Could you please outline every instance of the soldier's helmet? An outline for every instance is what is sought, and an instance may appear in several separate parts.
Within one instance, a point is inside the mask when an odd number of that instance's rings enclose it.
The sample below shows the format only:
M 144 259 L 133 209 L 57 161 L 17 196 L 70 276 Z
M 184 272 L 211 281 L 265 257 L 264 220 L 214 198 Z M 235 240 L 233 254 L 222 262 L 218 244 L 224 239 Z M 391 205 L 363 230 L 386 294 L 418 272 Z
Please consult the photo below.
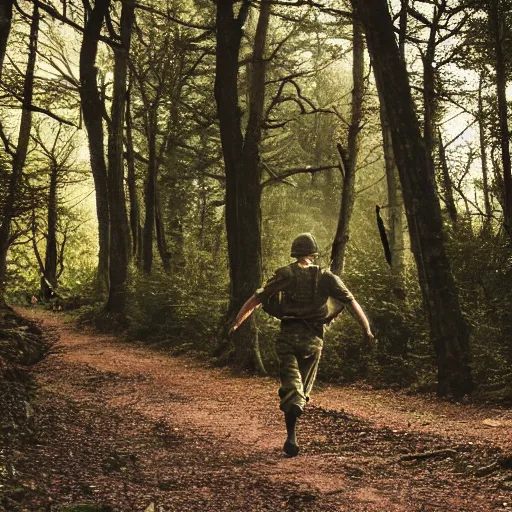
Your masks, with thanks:
M 294 240 L 291 247 L 291 256 L 297 258 L 314 254 L 318 253 L 319 251 L 317 243 L 314 237 L 311 233 L 300 233 Z

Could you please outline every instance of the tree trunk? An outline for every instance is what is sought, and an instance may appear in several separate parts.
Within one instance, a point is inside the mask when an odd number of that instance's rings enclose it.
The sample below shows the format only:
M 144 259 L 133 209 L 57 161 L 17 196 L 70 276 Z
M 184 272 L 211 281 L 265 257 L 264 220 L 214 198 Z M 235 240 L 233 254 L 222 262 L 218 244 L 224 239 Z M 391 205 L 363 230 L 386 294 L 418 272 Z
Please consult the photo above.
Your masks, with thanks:
M 503 30 L 504 16 L 500 4 L 500 0 L 489 0 L 489 23 L 494 39 L 496 81 L 500 135 L 500 142 L 502 159 L 504 194 L 504 225 L 510 237 L 512 234 L 512 175 L 510 149 L 510 135 L 508 125 L 508 110 L 506 94 L 507 81 L 505 57 L 503 47 Z
M 36 63 L 39 25 L 39 10 L 37 4 L 34 4 L 29 40 L 29 52 L 23 90 L 23 101 L 18 140 L 16 151 L 12 163 L 12 171 L 4 204 L 0 229 L 0 306 L 5 306 L 5 295 L 7 264 L 7 255 L 10 244 L 11 228 L 12 219 L 15 215 L 15 203 L 27 155 L 32 125 L 32 115 L 31 111 L 34 81 L 34 72 Z
M 231 289 L 229 314 L 234 314 L 261 283 L 261 265 L 260 202 L 261 198 L 259 149 L 265 88 L 265 68 L 264 51 L 270 13 L 270 4 L 267 0 L 261 3 L 253 55 L 248 126 L 245 145 L 241 127 L 238 87 L 238 65 L 242 28 L 249 6 L 246 0 L 242 4 L 238 18 L 234 17 L 232 0 L 218 0 L 217 5 L 217 37 L 215 94 L 220 124 L 221 139 L 226 175 L 226 223 Z M 255 324 L 252 320 L 244 323 L 234 336 L 234 363 L 241 368 L 259 368 L 259 360 Z
M 448 164 L 445 149 L 440 131 L 438 132 L 439 156 L 442 173 L 442 190 L 447 211 L 453 225 L 456 226 L 458 219 L 458 214 L 454 198 L 452 181 L 450 176 Z
M 345 161 L 341 203 L 337 228 L 331 251 L 331 269 L 335 274 L 342 275 L 344 267 L 346 250 L 350 235 L 350 224 L 356 197 L 355 192 L 355 179 L 359 149 L 359 135 L 361 128 L 364 87 L 364 43 L 363 28 L 359 20 L 354 17 L 353 26 L 353 81 L 351 115 L 351 120 L 349 128 L 347 145 L 348 157 L 344 159 L 339 144 L 340 158 Z
M 405 254 L 404 239 L 403 212 L 403 206 L 402 193 L 399 182 L 393 150 L 391 133 L 385 109 L 384 101 L 380 100 L 380 117 L 382 130 L 386 177 L 388 201 L 388 211 L 389 243 L 391 255 L 391 270 L 397 281 L 397 285 L 401 290 L 403 282 Z
M 139 246 L 142 242 L 140 238 L 140 206 L 137 191 L 135 169 L 135 162 L 133 146 L 131 107 L 130 95 L 128 92 L 126 104 L 126 151 L 127 173 L 127 180 L 130 208 L 129 216 L 130 222 L 130 228 L 132 239 L 132 256 L 138 261 Z
M 243 211 L 242 215 L 246 217 L 245 227 L 247 234 L 240 247 L 245 260 L 246 279 L 253 286 L 259 286 L 262 276 L 261 259 L 261 166 L 260 147 L 264 109 L 266 69 L 265 50 L 271 11 L 271 2 L 267 0 L 262 0 L 255 36 L 251 66 L 248 122 L 245 137 L 242 162 L 244 179 L 238 182 L 240 186 L 238 191 L 243 199 Z M 238 361 L 250 362 L 251 366 L 261 373 L 266 373 L 260 352 L 258 331 L 253 317 L 249 325 L 251 343 L 237 346 L 236 357 Z M 251 295 L 246 289 L 247 297 Z
M 425 54 L 422 55 L 423 71 L 423 88 L 424 110 L 424 121 L 423 132 L 425 145 L 429 154 L 433 155 L 435 144 L 435 129 L 436 107 L 435 76 L 435 70 L 434 65 L 436 45 L 436 38 L 438 27 L 438 7 L 434 6 L 433 18 L 430 27 L 429 37 Z
M 405 45 L 407 36 L 408 16 L 409 0 L 401 0 L 401 8 L 399 18 L 399 51 L 401 59 L 405 64 Z
M 171 273 L 183 272 L 186 266 L 186 261 L 184 248 L 185 240 L 183 226 L 179 218 L 175 217 L 170 223 L 170 231 L 171 247 L 172 247 L 170 263 L 171 263 Z
M 52 298 L 52 293 L 57 287 L 57 262 L 58 258 L 57 239 L 57 196 L 58 174 L 58 167 L 57 162 L 52 162 L 49 193 L 48 199 L 47 230 L 44 270 L 44 274 L 41 280 L 41 292 L 44 299 L 48 300 Z
M 162 263 L 165 272 L 170 273 L 171 271 L 171 267 L 170 256 L 165 232 L 165 228 L 159 192 L 157 188 L 155 196 L 155 219 L 157 242 L 158 249 L 159 253 Z
M 461 313 L 457 291 L 445 249 L 440 205 L 436 192 L 432 159 L 421 136 L 419 125 L 415 112 L 405 65 L 401 59 L 394 35 L 394 31 L 386 0 L 356 0 L 356 7 L 365 27 L 368 46 L 373 65 L 377 85 L 384 100 L 392 135 L 393 147 L 402 187 L 412 246 L 431 329 L 431 337 L 437 354 L 438 374 L 438 393 L 443 396 L 451 394 L 458 398 L 472 390 L 472 381 L 469 364 L 469 335 L 467 325 Z
M 7 44 L 12 24 L 12 19 L 14 0 L 0 0 L 0 81 L 2 77 L 3 65 L 4 59 L 7 47 Z
M 123 136 L 127 90 L 127 71 L 132 29 L 135 17 L 133 0 L 126 0 L 122 5 L 120 25 L 121 47 L 115 48 L 114 53 L 114 75 L 111 120 L 108 142 L 108 157 L 109 163 L 108 182 L 110 222 L 110 259 L 109 272 L 110 284 L 108 301 L 106 307 L 106 311 L 114 313 L 123 313 L 126 305 L 126 283 L 128 276 L 128 268 L 130 257 L 130 240 L 124 184 Z
M 148 164 L 144 203 L 145 205 L 145 218 L 143 232 L 143 247 L 142 251 L 143 257 L 143 271 L 148 274 L 151 272 L 153 260 L 153 243 L 155 227 L 156 198 L 157 186 L 157 169 L 158 165 L 157 158 L 156 136 L 157 126 L 157 111 L 153 106 L 148 114 L 148 125 L 147 129 L 148 147 Z
M 198 244 L 201 250 L 205 250 L 205 242 L 204 240 L 205 226 L 207 215 L 207 191 L 205 185 L 204 178 L 201 183 L 201 191 L 199 195 L 198 202 L 199 231 L 198 232 Z
M 483 81 L 483 72 L 480 77 L 478 96 L 478 114 L 479 136 L 480 150 L 482 174 L 483 193 L 484 199 L 484 205 L 486 217 L 483 225 L 489 227 L 491 224 L 492 214 L 492 210 L 490 196 L 489 181 L 488 176 L 489 172 L 486 148 L 485 123 L 483 99 L 482 95 Z
M 109 245 L 109 219 L 108 198 L 107 167 L 105 162 L 104 149 L 103 115 L 104 105 L 98 90 L 96 60 L 98 49 L 98 43 L 104 19 L 110 6 L 110 0 L 96 0 L 94 7 L 89 15 L 84 29 L 84 33 L 80 56 L 80 94 L 84 123 L 88 136 L 91 167 L 95 187 L 96 199 L 96 210 L 98 221 L 99 253 L 98 258 L 98 288 L 100 292 L 108 291 Z

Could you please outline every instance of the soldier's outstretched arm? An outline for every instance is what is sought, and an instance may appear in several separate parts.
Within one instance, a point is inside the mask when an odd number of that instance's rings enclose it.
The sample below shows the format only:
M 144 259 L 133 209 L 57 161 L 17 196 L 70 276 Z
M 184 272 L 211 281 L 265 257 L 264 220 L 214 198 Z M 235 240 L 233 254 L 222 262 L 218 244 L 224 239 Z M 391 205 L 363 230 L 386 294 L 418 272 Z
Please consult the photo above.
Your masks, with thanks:
M 240 326 L 252 313 L 261 303 L 261 299 L 255 294 L 249 298 L 244 304 L 238 313 L 230 329 L 230 333 L 234 331 L 240 327 Z
M 347 304 L 347 308 L 350 313 L 358 322 L 361 326 L 368 341 L 373 344 L 374 340 L 374 336 L 371 329 L 368 319 L 365 314 L 358 302 L 354 299 Z

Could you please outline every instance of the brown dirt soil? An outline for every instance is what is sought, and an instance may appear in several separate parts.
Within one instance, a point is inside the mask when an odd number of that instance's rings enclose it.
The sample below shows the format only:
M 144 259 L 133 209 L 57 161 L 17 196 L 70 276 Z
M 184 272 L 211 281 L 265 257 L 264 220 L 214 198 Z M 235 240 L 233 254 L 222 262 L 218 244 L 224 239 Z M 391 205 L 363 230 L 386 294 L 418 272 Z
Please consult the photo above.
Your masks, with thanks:
M 235 377 L 228 370 L 214 369 L 187 357 L 174 358 L 94 332 L 80 331 L 57 315 L 33 310 L 25 313 L 60 335 L 49 356 L 34 369 L 39 390 L 34 404 L 37 434 L 30 445 L 16 455 L 15 465 L 23 481 L 23 491 L 10 496 L 5 511 L 60 511 L 65 504 L 90 503 L 105 506 L 94 510 L 129 512 L 200 511 L 300 511 L 459 512 L 512 511 L 512 410 L 448 403 L 429 397 L 413 397 L 398 393 L 324 386 L 318 390 L 299 424 L 300 455 L 292 460 L 283 454 L 284 426 L 277 404 L 277 383 L 273 378 Z M 454 450 L 447 455 L 401 461 L 401 456 L 443 449 Z

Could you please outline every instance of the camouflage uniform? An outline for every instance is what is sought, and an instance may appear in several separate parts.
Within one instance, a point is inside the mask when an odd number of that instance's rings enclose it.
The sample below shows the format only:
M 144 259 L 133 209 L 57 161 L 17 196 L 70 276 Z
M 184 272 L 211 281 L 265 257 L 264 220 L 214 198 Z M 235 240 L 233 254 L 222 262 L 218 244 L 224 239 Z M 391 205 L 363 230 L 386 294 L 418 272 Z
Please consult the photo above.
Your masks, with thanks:
M 276 342 L 276 351 L 279 361 L 280 390 L 280 409 L 287 414 L 294 404 L 302 410 L 309 398 L 317 373 L 323 345 L 324 324 L 342 310 L 344 305 L 352 301 L 353 297 L 340 278 L 329 271 L 313 265 L 303 268 L 296 262 L 287 266 L 279 268 L 265 286 L 256 293 L 264 305 L 273 296 L 279 295 L 281 330 Z

